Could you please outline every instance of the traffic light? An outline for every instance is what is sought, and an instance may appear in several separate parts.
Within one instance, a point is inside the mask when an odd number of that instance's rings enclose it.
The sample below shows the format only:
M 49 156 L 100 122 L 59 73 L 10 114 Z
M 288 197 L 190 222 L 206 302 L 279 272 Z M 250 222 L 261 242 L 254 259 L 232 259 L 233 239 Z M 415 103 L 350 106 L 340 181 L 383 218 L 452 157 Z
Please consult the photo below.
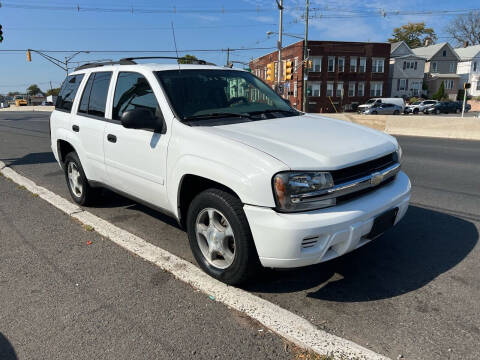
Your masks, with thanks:
M 272 62 L 267 64 L 267 75 L 266 80 L 271 81 L 275 80 L 274 79 L 274 63 Z
M 2 26 L 0 23 L 0 43 L 3 42 L 4 38 L 3 35 Z
M 290 80 L 293 78 L 293 70 L 294 72 L 293 66 L 293 62 L 288 60 L 283 62 L 283 81 Z
M 31 54 L 30 50 L 27 50 L 26 54 L 27 58 L 27 61 L 30 62 L 31 62 Z
M 471 87 L 471 83 L 464 83 L 464 89 L 470 89 Z

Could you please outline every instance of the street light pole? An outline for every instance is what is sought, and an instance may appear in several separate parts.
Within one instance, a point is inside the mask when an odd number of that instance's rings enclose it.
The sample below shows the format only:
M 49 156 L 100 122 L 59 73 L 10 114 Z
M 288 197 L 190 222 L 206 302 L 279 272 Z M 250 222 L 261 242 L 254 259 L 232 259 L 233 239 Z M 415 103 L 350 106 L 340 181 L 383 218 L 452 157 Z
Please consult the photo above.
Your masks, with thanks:
M 277 44 L 278 52 L 277 77 L 277 92 L 280 87 L 282 68 L 282 44 L 283 22 L 283 0 L 276 0 L 278 8 L 280 13 L 279 18 L 279 25 L 278 42 Z
M 306 0 L 305 15 L 305 27 L 304 50 L 304 72 L 303 77 L 304 75 L 303 82 L 303 103 L 302 110 L 307 113 L 307 92 L 308 70 L 308 56 L 309 58 L 308 51 L 308 31 L 309 9 L 309 0 Z

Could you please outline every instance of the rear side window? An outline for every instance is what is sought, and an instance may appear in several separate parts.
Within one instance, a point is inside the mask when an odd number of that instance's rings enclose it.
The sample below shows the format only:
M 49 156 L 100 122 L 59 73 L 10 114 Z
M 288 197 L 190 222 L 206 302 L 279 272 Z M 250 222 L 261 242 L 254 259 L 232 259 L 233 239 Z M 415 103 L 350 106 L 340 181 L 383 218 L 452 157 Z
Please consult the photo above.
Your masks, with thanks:
M 111 72 L 97 72 L 91 74 L 83 92 L 78 112 L 100 117 L 105 117 L 105 110 L 109 86 L 112 74 Z
M 70 112 L 72 108 L 74 99 L 77 92 L 79 86 L 85 74 L 79 74 L 77 75 L 71 75 L 67 77 L 63 83 L 56 101 L 55 109 Z
M 120 120 L 123 113 L 132 109 L 141 108 L 148 109 L 157 117 L 161 116 L 160 108 L 152 89 L 144 76 L 138 73 L 128 72 L 120 72 L 118 78 L 115 91 L 112 116 L 112 119 Z

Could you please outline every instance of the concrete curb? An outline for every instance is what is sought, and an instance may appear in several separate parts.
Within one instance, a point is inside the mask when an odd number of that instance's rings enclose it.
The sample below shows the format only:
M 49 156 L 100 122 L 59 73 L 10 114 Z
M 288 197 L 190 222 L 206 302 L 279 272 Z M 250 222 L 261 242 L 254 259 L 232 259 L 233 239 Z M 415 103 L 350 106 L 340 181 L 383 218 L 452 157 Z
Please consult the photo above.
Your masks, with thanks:
M 84 224 L 92 227 L 101 235 L 127 250 L 169 272 L 178 279 L 211 296 L 217 301 L 222 303 L 229 307 L 246 314 L 282 337 L 305 349 L 310 349 L 321 355 L 332 355 L 336 358 L 343 359 L 384 360 L 389 359 L 353 342 L 336 336 L 319 329 L 303 318 L 266 300 L 238 288 L 228 286 L 210 277 L 193 264 L 149 243 L 143 239 L 120 228 L 100 218 L 46 189 L 37 185 L 32 181 L 16 172 L 0 161 L 0 173 L 31 192 L 38 194 L 42 198 L 68 215 Z

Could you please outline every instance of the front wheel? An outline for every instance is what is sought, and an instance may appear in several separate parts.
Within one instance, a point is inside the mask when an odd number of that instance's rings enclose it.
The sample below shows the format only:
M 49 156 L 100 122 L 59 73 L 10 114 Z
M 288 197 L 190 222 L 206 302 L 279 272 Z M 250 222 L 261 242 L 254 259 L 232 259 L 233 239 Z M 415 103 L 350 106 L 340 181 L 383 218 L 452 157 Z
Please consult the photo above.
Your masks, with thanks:
M 191 250 L 197 262 L 203 270 L 211 276 L 230 285 L 236 285 L 246 282 L 255 272 L 260 267 L 258 257 L 248 223 L 240 200 L 228 192 L 216 189 L 208 189 L 196 196 L 189 207 L 187 217 L 187 229 Z
M 400 114 L 399 110 L 395 110 L 393 113 L 393 115 L 399 115 Z

